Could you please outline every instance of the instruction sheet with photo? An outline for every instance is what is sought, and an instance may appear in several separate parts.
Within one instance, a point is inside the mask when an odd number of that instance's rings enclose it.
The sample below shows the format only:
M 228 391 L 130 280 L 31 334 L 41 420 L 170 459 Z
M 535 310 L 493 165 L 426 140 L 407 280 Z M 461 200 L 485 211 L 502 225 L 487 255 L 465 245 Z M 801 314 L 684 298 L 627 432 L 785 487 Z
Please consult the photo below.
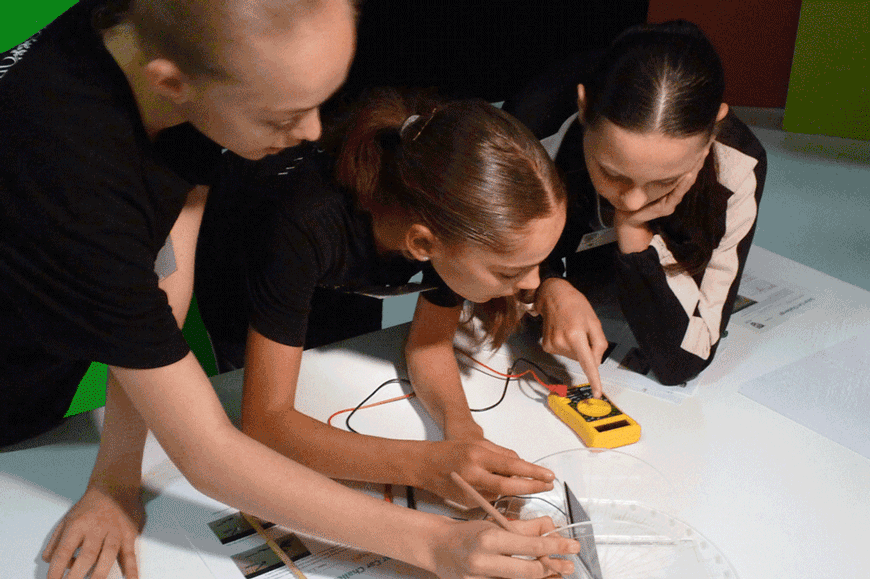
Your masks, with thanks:
M 245 579 L 314 579 L 364 579 L 368 577 L 388 578 L 397 577 L 427 577 L 426 573 L 402 562 L 380 555 L 360 551 L 344 546 L 325 542 L 309 537 L 302 537 L 280 526 L 264 523 L 264 531 L 274 543 L 289 557 L 299 571 L 291 570 L 257 532 L 253 530 L 243 516 L 237 510 L 227 510 L 214 513 L 215 518 L 207 524 L 222 545 L 226 546 L 229 558 Z
M 748 265 L 742 277 L 730 323 L 739 325 L 757 333 L 764 332 L 810 309 L 813 305 L 815 298 L 802 288 L 769 277 L 760 272 L 751 271 Z
M 401 578 L 433 579 L 434 575 L 406 563 L 377 554 L 365 552 L 295 533 L 283 527 L 266 522 L 261 523 L 264 533 L 281 548 L 298 569 L 296 573 L 288 567 L 239 511 L 206 496 L 196 490 L 182 477 L 164 486 L 156 500 L 161 511 L 171 513 L 174 522 L 184 537 L 179 537 L 186 546 L 195 550 L 215 579 L 303 579 L 300 574 L 309 579 L 386 579 Z M 383 485 L 364 485 L 360 483 L 351 486 L 383 499 Z M 395 489 L 392 499 L 397 505 L 406 506 L 404 486 Z

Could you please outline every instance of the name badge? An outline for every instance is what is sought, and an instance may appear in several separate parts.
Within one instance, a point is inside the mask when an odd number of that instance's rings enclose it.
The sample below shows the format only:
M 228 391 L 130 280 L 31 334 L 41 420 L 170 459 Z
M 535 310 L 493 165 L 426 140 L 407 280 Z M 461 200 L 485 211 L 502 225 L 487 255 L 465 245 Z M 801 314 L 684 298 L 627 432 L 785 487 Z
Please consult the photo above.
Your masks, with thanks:
M 583 236 L 575 252 L 580 252 L 614 242 L 616 241 L 616 236 L 615 229 L 611 227 L 588 233 Z

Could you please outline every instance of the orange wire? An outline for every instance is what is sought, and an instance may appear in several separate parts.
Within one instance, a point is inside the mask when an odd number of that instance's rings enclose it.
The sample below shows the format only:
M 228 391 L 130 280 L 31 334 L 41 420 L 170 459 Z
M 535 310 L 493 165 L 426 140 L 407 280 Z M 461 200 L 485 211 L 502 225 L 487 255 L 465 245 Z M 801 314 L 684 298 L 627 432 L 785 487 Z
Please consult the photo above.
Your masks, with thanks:
M 414 391 L 408 394 L 396 397 L 359 407 L 359 410 L 365 409 L 385 404 L 404 399 L 409 399 L 415 396 Z M 336 412 L 329 417 L 326 423 L 331 426 L 332 419 L 341 414 L 353 411 L 356 408 L 347 408 Z

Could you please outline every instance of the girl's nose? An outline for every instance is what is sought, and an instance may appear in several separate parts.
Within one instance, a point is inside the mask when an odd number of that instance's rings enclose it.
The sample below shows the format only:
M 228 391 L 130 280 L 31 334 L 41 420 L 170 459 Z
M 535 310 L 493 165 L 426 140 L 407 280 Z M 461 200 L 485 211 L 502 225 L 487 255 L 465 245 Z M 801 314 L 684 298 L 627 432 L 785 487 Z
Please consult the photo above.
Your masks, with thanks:
M 536 266 L 529 271 L 529 273 L 524 276 L 516 283 L 515 287 L 517 291 L 524 290 L 535 290 L 540 285 L 539 268 Z
M 624 192 L 621 195 L 622 202 L 626 210 L 631 211 L 637 211 L 646 205 L 647 201 L 647 194 L 639 187 L 634 187 Z

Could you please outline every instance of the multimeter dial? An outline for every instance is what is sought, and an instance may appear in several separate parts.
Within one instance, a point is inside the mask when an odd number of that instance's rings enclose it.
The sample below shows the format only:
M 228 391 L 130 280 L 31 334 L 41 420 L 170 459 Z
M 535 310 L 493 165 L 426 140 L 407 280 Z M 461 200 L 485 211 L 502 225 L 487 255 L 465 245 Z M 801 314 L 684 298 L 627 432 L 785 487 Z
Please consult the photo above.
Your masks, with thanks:
M 608 415 L 611 411 L 612 408 L 610 404 L 604 400 L 592 398 L 587 398 L 576 402 L 576 407 L 577 411 L 586 416 L 593 417 L 602 417 Z

